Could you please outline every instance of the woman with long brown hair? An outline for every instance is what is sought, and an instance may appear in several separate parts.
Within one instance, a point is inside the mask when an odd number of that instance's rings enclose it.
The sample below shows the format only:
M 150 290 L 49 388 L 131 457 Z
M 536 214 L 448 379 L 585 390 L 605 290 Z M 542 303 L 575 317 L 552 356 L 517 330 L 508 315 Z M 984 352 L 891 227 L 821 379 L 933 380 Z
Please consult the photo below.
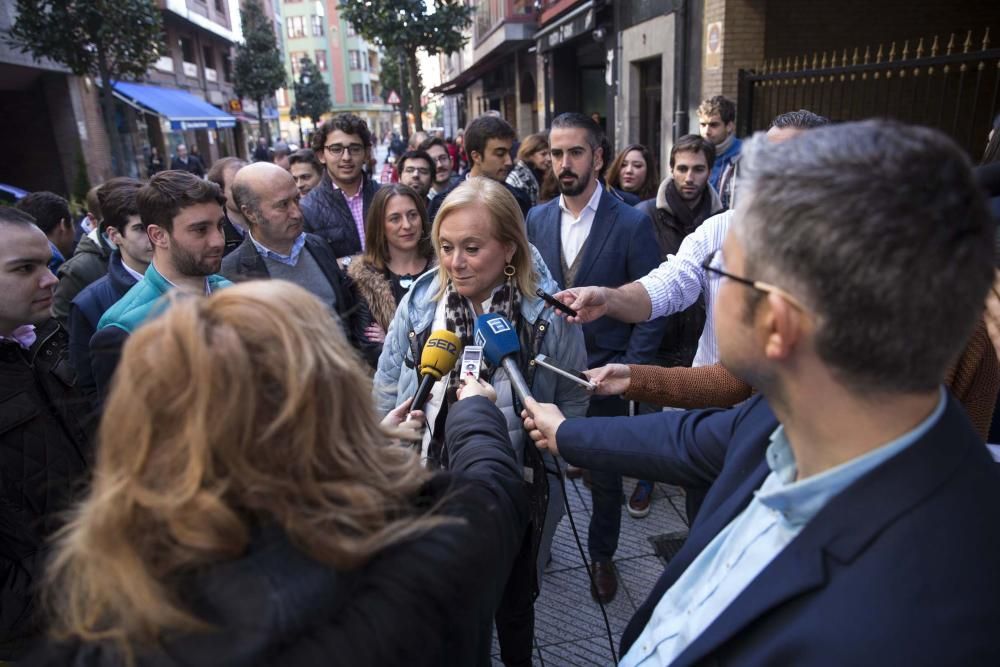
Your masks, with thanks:
M 616 157 L 607 173 L 607 185 L 616 191 L 622 199 L 632 206 L 648 199 L 655 198 L 660 181 L 652 155 L 648 148 L 640 144 L 630 144 Z
M 363 253 L 353 258 L 348 268 L 361 310 L 358 316 L 364 332 L 362 352 L 373 370 L 377 364 L 385 337 L 399 302 L 419 276 L 436 264 L 435 253 L 430 237 L 430 227 L 423 198 L 407 185 L 393 183 L 381 187 L 373 199 L 366 220 L 366 247 Z
M 524 494 L 502 414 L 484 398 L 485 387 L 467 382 L 449 424 L 448 448 L 461 469 L 435 475 L 422 468 L 412 450 L 390 442 L 399 430 L 380 423 L 370 399 L 368 376 L 324 305 L 300 287 L 278 280 L 246 283 L 206 296 L 178 298 L 163 315 L 136 331 L 125 348 L 103 418 L 93 488 L 57 541 L 46 588 L 55 642 L 42 657 L 49 664 L 231 665 L 238 664 L 489 664 L 489 621 L 527 521 Z M 389 417 L 392 424 L 401 420 L 406 406 Z

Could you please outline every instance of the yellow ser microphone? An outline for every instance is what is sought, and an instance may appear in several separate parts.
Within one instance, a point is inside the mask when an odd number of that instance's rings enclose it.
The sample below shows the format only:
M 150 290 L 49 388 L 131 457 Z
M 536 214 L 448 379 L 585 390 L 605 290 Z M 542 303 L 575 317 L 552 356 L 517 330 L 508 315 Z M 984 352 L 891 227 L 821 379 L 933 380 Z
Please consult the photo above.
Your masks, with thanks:
M 437 330 L 432 332 L 421 353 L 420 368 L 421 381 L 412 403 L 410 410 L 422 410 L 429 396 L 433 384 L 453 369 L 458 359 L 463 346 L 460 339 L 453 333 L 447 330 Z

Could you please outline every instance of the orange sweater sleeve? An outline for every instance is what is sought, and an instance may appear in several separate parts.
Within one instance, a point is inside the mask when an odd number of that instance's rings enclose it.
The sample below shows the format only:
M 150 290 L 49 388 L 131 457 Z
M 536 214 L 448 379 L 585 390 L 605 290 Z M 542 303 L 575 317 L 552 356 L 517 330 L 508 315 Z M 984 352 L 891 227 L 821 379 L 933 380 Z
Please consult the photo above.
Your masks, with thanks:
M 685 408 L 730 407 L 750 397 L 752 390 L 750 386 L 735 376 L 720 364 L 699 367 L 664 367 L 648 365 L 630 365 L 631 380 L 629 390 L 622 396 L 627 399 L 650 403 L 666 407 Z

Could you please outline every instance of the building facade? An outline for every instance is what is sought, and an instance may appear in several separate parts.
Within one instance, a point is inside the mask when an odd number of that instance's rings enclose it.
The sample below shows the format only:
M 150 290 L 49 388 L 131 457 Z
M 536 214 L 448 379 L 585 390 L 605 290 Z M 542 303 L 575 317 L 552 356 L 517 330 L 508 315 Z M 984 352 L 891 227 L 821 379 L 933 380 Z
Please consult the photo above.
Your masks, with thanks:
M 379 77 L 381 65 L 381 52 L 378 47 L 365 41 L 348 22 L 340 18 L 336 0 L 282 0 L 282 14 L 284 22 L 284 57 L 289 77 L 289 88 L 279 93 L 278 106 L 283 125 L 287 127 L 286 139 L 295 143 L 307 143 L 313 126 L 310 119 L 291 119 L 291 111 L 294 100 L 294 87 L 290 84 L 299 80 L 299 63 L 305 55 L 315 62 L 330 87 L 331 113 L 353 113 L 364 119 L 375 136 L 382 137 L 391 127 L 391 107 L 383 102 Z

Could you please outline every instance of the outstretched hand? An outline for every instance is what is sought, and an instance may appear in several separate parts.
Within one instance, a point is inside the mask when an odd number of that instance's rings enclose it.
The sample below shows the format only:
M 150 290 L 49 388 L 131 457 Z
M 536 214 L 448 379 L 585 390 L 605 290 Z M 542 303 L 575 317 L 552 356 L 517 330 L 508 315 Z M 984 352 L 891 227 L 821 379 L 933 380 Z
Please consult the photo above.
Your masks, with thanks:
M 425 421 L 425 415 L 422 410 L 408 411 L 413 399 L 411 397 L 385 415 L 381 423 L 382 426 L 394 431 L 393 435 L 403 440 L 416 441 L 423 437 L 423 428 Z
M 569 322 L 581 324 L 591 322 L 607 314 L 609 308 L 603 287 L 589 286 L 568 289 L 555 293 L 554 297 L 577 312 L 577 316 L 569 316 L 558 310 L 559 315 L 565 317 Z
M 584 371 L 584 375 L 596 385 L 594 391 L 595 395 L 612 396 L 624 394 L 630 386 L 630 367 L 625 364 L 613 363 L 597 368 Z
M 554 457 L 559 455 L 556 439 L 556 433 L 559 427 L 566 418 L 555 404 L 540 404 L 532 398 L 526 398 L 525 407 L 521 414 L 525 429 L 538 448 L 548 450 Z

